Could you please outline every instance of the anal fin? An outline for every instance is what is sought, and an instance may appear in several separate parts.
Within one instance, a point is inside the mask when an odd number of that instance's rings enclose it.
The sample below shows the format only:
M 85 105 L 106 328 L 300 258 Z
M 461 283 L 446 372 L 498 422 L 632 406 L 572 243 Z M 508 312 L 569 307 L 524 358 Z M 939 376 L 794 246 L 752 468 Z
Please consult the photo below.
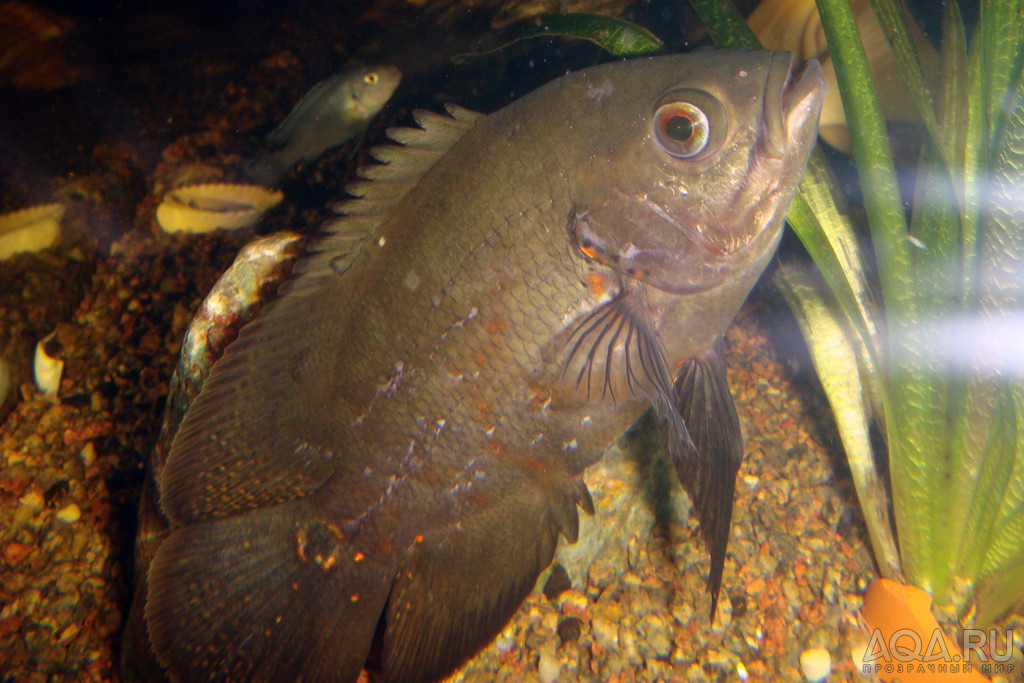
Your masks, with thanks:
M 727 381 L 723 337 L 718 337 L 709 349 L 699 356 L 686 361 L 681 368 L 674 385 L 679 411 L 694 447 L 669 449 L 675 456 L 674 463 L 678 478 L 692 500 L 700 523 L 702 536 L 711 558 L 710 570 L 707 587 L 712 597 L 712 618 L 717 605 L 730 529 L 735 490 L 735 481 L 742 461 L 743 445 L 739 420 Z
M 583 483 L 556 476 L 544 483 L 510 470 L 499 486 L 492 488 L 484 499 L 469 507 L 458 522 L 426 533 L 409 548 L 397 574 L 388 605 L 379 667 L 381 680 L 389 683 L 438 679 L 448 674 L 496 636 L 534 586 L 539 575 L 551 562 L 559 533 L 574 541 L 578 527 L 576 505 L 592 511 L 594 507 Z

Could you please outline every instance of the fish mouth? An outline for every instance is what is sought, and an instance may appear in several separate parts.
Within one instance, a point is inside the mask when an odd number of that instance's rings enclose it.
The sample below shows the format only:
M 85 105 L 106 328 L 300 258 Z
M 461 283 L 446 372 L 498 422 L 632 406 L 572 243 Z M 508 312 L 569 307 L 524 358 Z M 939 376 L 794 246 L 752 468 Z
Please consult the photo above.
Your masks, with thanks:
M 775 52 L 772 56 L 764 97 L 765 153 L 770 157 L 781 158 L 794 140 L 799 139 L 806 126 L 815 124 L 826 86 L 820 63 L 815 59 L 811 59 L 793 68 L 793 54 L 786 52 Z

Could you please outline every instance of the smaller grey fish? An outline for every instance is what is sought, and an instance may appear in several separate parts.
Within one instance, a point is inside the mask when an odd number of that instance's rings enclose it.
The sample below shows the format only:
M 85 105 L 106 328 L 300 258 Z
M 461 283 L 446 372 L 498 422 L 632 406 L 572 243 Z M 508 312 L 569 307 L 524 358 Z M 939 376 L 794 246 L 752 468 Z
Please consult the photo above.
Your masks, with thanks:
M 318 159 L 329 150 L 362 133 L 390 98 L 401 79 L 401 72 L 394 66 L 372 66 L 355 68 L 332 76 L 314 86 L 267 137 L 267 142 L 277 150 L 249 164 L 247 174 L 254 180 L 269 187 L 279 185 L 291 167 L 300 161 L 308 164 Z

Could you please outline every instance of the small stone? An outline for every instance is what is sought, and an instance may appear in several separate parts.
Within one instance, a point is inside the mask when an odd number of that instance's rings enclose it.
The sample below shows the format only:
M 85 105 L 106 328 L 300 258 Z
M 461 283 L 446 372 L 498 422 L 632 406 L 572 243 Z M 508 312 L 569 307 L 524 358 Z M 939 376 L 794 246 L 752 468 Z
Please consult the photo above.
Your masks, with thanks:
M 538 665 L 538 674 L 542 683 L 553 683 L 558 680 L 559 672 L 561 667 L 555 647 L 553 645 L 541 647 Z
M 56 513 L 56 518 L 68 524 L 73 524 L 81 518 L 81 511 L 78 505 L 74 503 L 70 503 Z
M 694 663 L 689 668 L 686 673 L 686 680 L 690 681 L 703 682 L 710 680 L 708 676 L 698 664 Z
M 73 640 L 79 634 L 81 626 L 73 623 L 64 628 L 61 632 L 58 639 L 58 644 L 66 644 Z
M 657 614 L 649 614 L 639 622 L 638 627 L 643 638 L 643 642 L 651 649 L 657 658 L 667 659 L 671 653 L 673 645 L 667 622 Z
M 22 526 L 28 522 L 33 516 L 44 508 L 45 504 L 44 498 L 40 492 L 36 490 L 29 490 L 19 498 L 19 503 L 18 508 L 15 513 L 12 526 L 17 527 Z
M 578 591 L 570 589 L 560 596 L 560 604 L 562 612 L 568 616 L 575 616 L 583 618 L 587 614 L 589 603 L 586 596 Z
M 496 647 L 499 652 L 504 653 L 509 652 L 514 647 L 516 643 L 514 631 L 512 628 L 507 628 L 496 638 L 495 643 Z
M 800 663 L 802 671 L 807 680 L 813 683 L 825 680 L 831 672 L 831 657 L 829 651 L 823 648 L 812 648 L 803 651 L 800 656 Z
M 87 441 L 80 451 L 80 457 L 84 466 L 88 468 L 95 463 L 97 455 L 95 446 L 92 441 Z
M 595 617 L 592 621 L 591 626 L 592 632 L 597 643 L 602 647 L 609 650 L 613 650 L 618 648 L 618 631 L 617 624 L 609 620 L 602 617 Z
M 2 553 L 3 560 L 12 567 L 17 566 L 32 550 L 34 546 L 29 545 L 17 542 L 11 542 L 3 548 Z

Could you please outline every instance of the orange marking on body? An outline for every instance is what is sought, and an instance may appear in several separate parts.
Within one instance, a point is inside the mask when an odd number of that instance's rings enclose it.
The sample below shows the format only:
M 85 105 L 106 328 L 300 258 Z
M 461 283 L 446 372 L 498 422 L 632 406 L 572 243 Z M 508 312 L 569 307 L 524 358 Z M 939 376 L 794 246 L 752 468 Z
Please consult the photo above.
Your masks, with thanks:
M 601 253 L 597 249 L 592 246 L 581 246 L 581 251 L 588 257 L 597 261 Z
M 357 551 L 354 556 L 354 560 L 355 562 L 359 562 L 363 560 L 365 556 L 362 552 Z
M 521 464 L 528 474 L 532 473 L 535 476 L 544 476 L 548 475 L 548 468 L 547 463 L 540 459 L 535 457 L 531 457 L 522 459 Z
M 482 366 L 486 364 L 486 358 L 483 354 L 479 354 L 473 359 L 475 360 L 477 364 Z
M 505 320 L 500 318 L 495 318 L 488 320 L 485 324 L 485 329 L 492 334 L 499 334 L 504 333 L 507 329 L 507 324 Z
M 301 528 L 299 528 L 296 533 L 297 553 L 301 561 L 306 561 L 307 557 L 306 552 L 307 538 L 305 530 Z
M 414 539 L 415 542 L 418 543 L 422 542 L 424 538 L 422 534 L 417 534 Z
M 545 393 L 535 395 L 530 399 L 529 406 L 533 411 L 546 409 L 552 400 L 550 394 Z
M 607 279 L 602 273 L 590 272 L 585 277 L 588 289 L 596 297 L 602 297 L 607 291 Z

